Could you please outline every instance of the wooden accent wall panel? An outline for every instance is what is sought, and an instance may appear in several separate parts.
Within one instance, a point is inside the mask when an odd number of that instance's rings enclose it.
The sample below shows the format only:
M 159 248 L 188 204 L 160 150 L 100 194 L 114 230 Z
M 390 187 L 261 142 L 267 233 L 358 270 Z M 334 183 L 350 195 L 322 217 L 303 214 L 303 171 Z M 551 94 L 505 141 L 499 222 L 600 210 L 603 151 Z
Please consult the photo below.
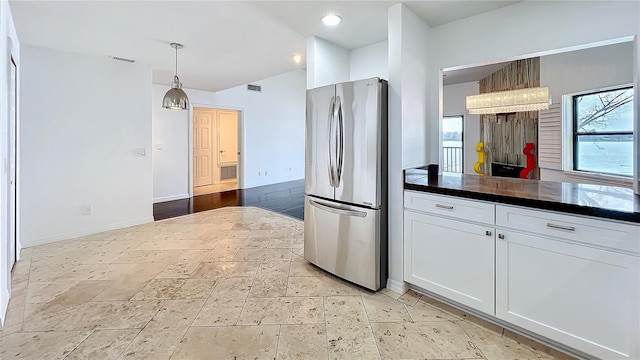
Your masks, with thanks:
M 527 142 L 535 143 L 536 155 L 538 151 L 538 111 L 493 115 L 480 115 L 480 140 L 484 141 L 486 154 L 485 164 L 485 173 L 490 175 L 492 162 L 521 166 L 526 166 L 526 156 L 521 152 Z M 513 62 L 483 79 L 479 83 L 479 92 L 484 93 L 519 89 L 540 86 L 540 57 L 536 57 Z M 539 169 L 538 164 L 529 176 L 534 179 L 539 179 Z

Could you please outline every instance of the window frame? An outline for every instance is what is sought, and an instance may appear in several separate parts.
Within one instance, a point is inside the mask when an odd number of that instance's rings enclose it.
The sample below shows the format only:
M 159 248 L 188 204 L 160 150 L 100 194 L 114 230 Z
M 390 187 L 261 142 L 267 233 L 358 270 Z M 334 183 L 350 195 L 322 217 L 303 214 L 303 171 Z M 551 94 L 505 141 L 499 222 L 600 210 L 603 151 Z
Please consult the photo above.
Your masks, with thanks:
M 628 131 L 607 131 L 591 133 L 579 133 L 577 129 L 578 113 L 577 98 L 583 96 L 622 90 L 630 90 L 635 91 L 633 84 L 623 84 L 621 85 L 615 86 L 577 93 L 570 94 L 571 118 L 571 137 L 572 141 L 570 149 L 571 149 L 571 156 L 572 163 L 570 169 L 572 171 L 588 174 L 600 174 L 608 176 L 627 178 L 633 178 L 633 174 L 627 175 L 618 173 L 600 172 L 578 169 L 579 162 L 578 159 L 578 143 L 579 137 L 592 136 L 604 136 L 627 135 L 635 136 L 633 127 Z M 632 161 L 632 169 L 634 168 L 633 159 Z M 635 108 L 632 108 L 635 112 Z

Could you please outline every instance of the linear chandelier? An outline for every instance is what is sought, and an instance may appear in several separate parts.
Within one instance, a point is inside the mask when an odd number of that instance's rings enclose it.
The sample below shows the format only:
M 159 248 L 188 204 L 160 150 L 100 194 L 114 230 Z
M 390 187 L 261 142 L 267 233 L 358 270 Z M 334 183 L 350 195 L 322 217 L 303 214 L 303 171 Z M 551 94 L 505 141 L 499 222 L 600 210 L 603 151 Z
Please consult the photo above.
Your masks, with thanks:
M 466 107 L 470 114 L 492 114 L 547 110 L 551 102 L 549 95 L 549 87 L 535 87 L 522 89 L 480 94 L 466 97 Z

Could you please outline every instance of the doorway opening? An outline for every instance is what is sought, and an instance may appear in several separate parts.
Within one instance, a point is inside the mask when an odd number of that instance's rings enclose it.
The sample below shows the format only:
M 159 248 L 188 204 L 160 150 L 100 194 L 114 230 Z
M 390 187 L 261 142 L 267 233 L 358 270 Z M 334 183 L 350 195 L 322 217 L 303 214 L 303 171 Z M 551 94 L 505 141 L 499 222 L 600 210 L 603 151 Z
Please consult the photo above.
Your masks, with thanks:
M 462 173 L 464 168 L 463 149 L 463 116 L 444 116 L 443 119 L 442 133 L 443 155 L 443 172 L 447 172 Z
M 234 190 L 238 189 L 239 169 L 238 127 L 239 115 L 239 110 L 194 107 L 193 112 L 193 170 L 192 175 L 194 196 Z

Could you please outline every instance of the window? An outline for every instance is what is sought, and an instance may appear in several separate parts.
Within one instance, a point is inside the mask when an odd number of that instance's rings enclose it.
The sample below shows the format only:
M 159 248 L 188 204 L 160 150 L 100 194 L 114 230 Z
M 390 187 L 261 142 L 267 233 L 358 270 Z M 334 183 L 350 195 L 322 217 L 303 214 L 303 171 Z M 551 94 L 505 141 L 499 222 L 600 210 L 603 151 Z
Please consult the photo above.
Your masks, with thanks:
M 448 172 L 463 173 L 463 116 L 444 116 L 443 121 L 443 172 Z
M 627 87 L 610 90 L 577 95 L 573 96 L 573 166 L 574 170 L 624 176 L 633 176 L 633 87 Z

